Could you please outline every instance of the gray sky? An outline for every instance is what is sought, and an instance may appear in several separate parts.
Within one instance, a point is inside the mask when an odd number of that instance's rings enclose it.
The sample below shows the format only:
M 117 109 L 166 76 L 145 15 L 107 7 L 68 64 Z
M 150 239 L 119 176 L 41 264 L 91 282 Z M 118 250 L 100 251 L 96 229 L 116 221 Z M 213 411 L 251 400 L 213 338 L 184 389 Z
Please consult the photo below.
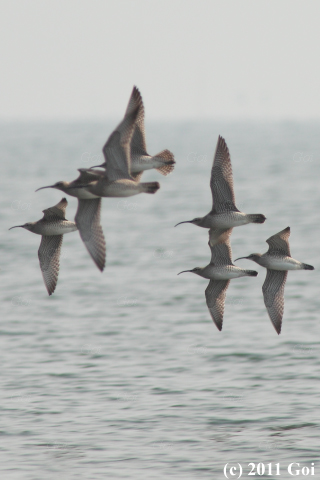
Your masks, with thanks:
M 320 1 L 313 0 L 91 0 L 0 0 L 0 56 L 1 62 L 0 85 L 0 118 L 5 119 L 65 119 L 118 118 L 122 115 L 134 83 L 142 92 L 148 119 L 243 118 L 306 119 L 319 117 L 320 91 Z

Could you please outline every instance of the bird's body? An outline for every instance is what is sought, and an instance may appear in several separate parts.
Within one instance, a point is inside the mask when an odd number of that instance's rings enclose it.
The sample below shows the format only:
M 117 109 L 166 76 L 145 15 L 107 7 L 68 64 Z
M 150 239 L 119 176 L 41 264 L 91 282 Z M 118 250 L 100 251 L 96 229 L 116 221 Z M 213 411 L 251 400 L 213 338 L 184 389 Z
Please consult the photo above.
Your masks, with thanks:
M 239 211 L 235 204 L 235 198 L 233 184 L 233 179 L 231 161 L 229 151 L 225 141 L 221 136 L 219 136 L 211 172 L 210 186 L 212 193 L 213 202 L 211 211 L 203 217 L 198 217 L 190 221 L 181 222 L 177 224 L 190 223 L 205 228 L 216 229 L 225 231 L 231 228 L 244 225 L 250 223 L 264 223 L 266 217 L 261 214 L 247 214 Z
M 125 178 L 110 182 L 106 178 L 102 178 L 92 183 L 86 187 L 88 193 L 101 197 L 127 197 L 136 195 L 140 193 L 154 193 L 158 190 L 159 186 L 158 182 L 148 182 L 140 183 L 133 180 Z
M 43 211 L 44 215 L 43 218 L 36 222 L 31 222 L 11 228 L 21 227 L 31 232 L 42 236 L 38 254 L 40 266 L 45 284 L 49 295 L 51 295 L 55 290 L 58 278 L 61 248 L 64 234 L 69 233 L 78 229 L 76 223 L 69 221 L 65 219 L 65 213 L 68 202 L 65 198 L 63 198 L 58 204 Z
M 81 173 L 76 179 L 70 182 L 66 181 L 60 181 L 55 183 L 55 184 L 37 189 L 37 191 L 43 189 L 48 188 L 52 188 L 57 189 L 71 196 L 75 197 L 79 199 L 88 199 L 99 198 L 99 196 L 94 195 L 85 188 L 78 188 L 81 187 L 86 186 L 92 182 L 96 181 L 100 178 L 104 176 L 104 172 L 98 170 L 84 169 L 81 168 L 77 170 Z
M 75 222 L 70 221 L 66 220 L 54 219 L 42 219 L 37 222 L 31 222 L 25 225 L 29 225 L 24 227 L 24 228 L 35 234 L 49 236 L 59 235 L 63 235 L 77 230 L 77 226 L 76 226 Z
M 236 211 L 229 211 L 220 213 L 211 212 L 203 217 L 196 218 L 191 222 L 200 227 L 206 228 L 223 229 L 227 229 L 248 224 L 249 223 L 255 223 L 255 214 L 246 214 L 242 212 Z M 188 222 L 180 222 L 183 223 L 190 223 Z
M 245 276 L 256 276 L 252 274 L 253 270 L 246 270 L 233 265 L 223 265 L 217 266 L 211 263 L 204 267 L 196 267 L 196 269 L 193 269 L 192 272 L 204 278 L 212 280 L 229 280 Z
M 232 264 L 231 255 L 232 255 L 230 242 L 229 238 L 233 229 L 228 229 L 217 238 L 214 231 L 209 231 L 209 246 L 211 250 L 211 263 L 205 267 L 197 267 L 192 270 L 181 272 L 179 273 L 191 272 L 210 280 L 205 292 L 207 305 L 212 318 L 218 329 L 221 331 L 222 327 L 226 292 L 231 279 L 247 276 L 257 276 L 258 272 L 251 270 L 247 270 L 239 268 Z
M 150 183 L 153 188 L 155 182 L 139 183 L 131 178 L 121 178 L 113 181 L 109 181 L 104 170 L 78 169 L 80 173 L 79 177 L 73 181 L 69 182 L 65 181 L 60 181 L 51 186 L 38 188 L 38 190 L 46 188 L 53 188 L 58 189 L 69 195 L 82 200 L 89 200 L 104 197 L 125 197 L 135 195 L 143 192 L 147 190 Z
M 246 257 L 238 258 L 248 259 L 253 261 L 267 269 L 267 273 L 265 281 L 262 288 L 264 298 L 264 302 L 268 312 L 271 321 L 278 334 L 281 334 L 282 321 L 284 309 L 284 289 L 287 277 L 288 270 L 314 270 L 313 266 L 301 262 L 291 257 L 290 249 L 289 245 L 290 227 L 287 228 L 274 235 L 267 239 L 267 243 L 269 244 L 269 248 L 267 252 L 263 254 L 258 253 L 254 253 Z
M 268 269 L 280 271 L 299 270 L 306 269 L 305 264 L 289 256 L 277 254 L 268 254 L 268 252 L 260 256 L 254 261 L 260 265 Z
M 85 188 L 79 188 L 79 185 L 73 182 L 63 182 L 66 184 L 65 188 L 59 188 L 60 190 L 69 195 L 78 198 L 78 199 L 89 200 L 96 198 L 99 198 L 99 196 L 95 195 L 90 192 Z

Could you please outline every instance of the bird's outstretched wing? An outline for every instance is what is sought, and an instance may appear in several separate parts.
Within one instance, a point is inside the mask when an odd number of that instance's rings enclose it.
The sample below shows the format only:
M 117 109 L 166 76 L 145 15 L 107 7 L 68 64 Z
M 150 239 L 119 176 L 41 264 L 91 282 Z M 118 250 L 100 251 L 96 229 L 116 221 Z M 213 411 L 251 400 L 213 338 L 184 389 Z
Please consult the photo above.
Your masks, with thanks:
M 233 228 L 225 229 L 214 228 L 210 228 L 209 231 L 209 246 L 211 247 L 219 243 L 222 243 L 228 241 L 232 232 Z
M 138 107 L 139 108 L 137 118 L 136 118 L 134 131 L 131 142 L 131 155 L 148 155 L 146 148 L 145 130 L 144 121 L 144 107 L 142 99 L 140 92 L 136 86 L 134 86 L 132 92 L 127 108 L 125 115 L 128 115 Z
M 224 311 L 226 292 L 230 282 L 230 280 L 210 280 L 210 281 L 205 291 L 206 301 L 207 305 L 213 321 L 216 325 L 220 332 L 222 329 L 223 317 Z
M 132 180 L 130 173 L 130 144 L 135 126 L 135 122 L 140 108 L 138 105 L 134 110 L 127 114 L 122 121 L 111 134 L 103 148 L 103 152 L 105 159 L 105 172 L 104 174 L 110 183 L 119 179 L 127 179 Z
M 78 209 L 75 217 L 75 221 L 82 239 L 89 253 L 99 269 L 102 272 L 105 266 L 106 252 L 106 244 L 102 228 L 100 224 L 101 198 L 100 198 L 86 200 L 78 199 Z
M 231 245 L 229 239 L 225 241 L 219 242 L 212 246 L 210 243 L 210 239 L 208 244 L 210 248 L 211 252 L 211 261 L 210 263 L 216 266 L 219 266 L 232 265 L 232 256 Z
M 288 227 L 283 230 L 267 239 L 266 242 L 268 243 L 269 247 L 268 253 L 273 255 L 277 254 L 282 255 L 291 256 L 290 251 L 289 241 L 290 233 L 290 227 Z
M 228 211 L 239 211 L 235 205 L 235 200 L 233 184 L 233 178 L 231 162 L 229 151 L 225 141 L 221 136 L 219 136 L 215 153 L 211 174 L 210 185 L 212 193 L 213 205 L 212 210 L 217 213 L 220 213 Z
M 58 220 L 65 219 L 65 214 L 68 203 L 66 198 L 62 198 L 61 201 L 54 206 L 47 209 L 43 210 L 44 216 L 43 214 L 43 219 L 47 220 L 56 218 Z
M 94 181 L 98 180 L 104 176 L 105 172 L 101 170 L 97 170 L 81 168 L 77 170 L 80 172 L 80 173 L 78 177 L 73 183 L 74 183 L 80 186 L 83 185 L 87 185 Z
M 274 327 L 277 333 L 280 334 L 281 330 L 282 320 L 284 309 L 284 289 L 287 277 L 287 271 L 282 271 L 267 269 L 267 273 L 265 281 L 262 288 L 264 298 L 264 302 L 268 312 L 269 316 Z
M 58 278 L 59 271 L 60 255 L 63 238 L 63 235 L 54 235 L 50 236 L 42 236 L 40 246 L 38 252 L 38 256 L 43 277 L 45 285 L 47 289 L 49 295 L 51 295 L 55 290 Z

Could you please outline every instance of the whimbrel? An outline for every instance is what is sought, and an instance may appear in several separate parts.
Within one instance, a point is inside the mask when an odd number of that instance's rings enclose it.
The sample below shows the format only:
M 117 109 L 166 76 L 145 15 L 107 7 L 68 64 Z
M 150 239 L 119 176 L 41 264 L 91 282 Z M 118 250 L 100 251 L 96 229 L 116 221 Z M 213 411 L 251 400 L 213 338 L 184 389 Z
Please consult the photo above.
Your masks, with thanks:
M 78 207 L 75 219 L 80 235 L 88 251 L 98 268 L 103 271 L 106 259 L 106 244 L 102 228 L 100 223 L 101 203 L 101 198 L 89 192 L 84 188 L 78 188 L 91 182 L 96 181 L 101 177 L 105 175 L 103 172 L 97 170 L 83 169 L 77 169 L 80 173 L 77 179 L 71 182 L 64 181 L 60 181 L 50 186 L 42 187 L 36 191 L 47 188 L 52 188 L 60 190 L 70 195 L 78 198 Z
M 130 151 L 131 160 L 130 169 L 130 174 L 135 181 L 139 181 L 144 170 L 147 170 L 155 168 L 163 175 L 168 175 L 174 168 L 175 161 L 174 156 L 169 150 L 164 150 L 154 156 L 150 156 L 147 152 L 144 121 L 144 107 L 140 91 L 134 85 L 125 114 L 126 116 L 137 108 L 139 108 L 137 117 L 135 121 L 135 127 L 131 142 Z M 108 160 L 104 151 L 105 157 L 105 162 L 97 167 L 106 168 Z
M 303 263 L 292 258 L 289 245 L 290 227 L 287 228 L 272 236 L 265 241 L 270 245 L 268 250 L 265 254 L 255 253 L 251 254 L 247 257 L 241 257 L 237 259 L 248 259 L 253 261 L 266 268 L 267 272 L 266 278 L 262 288 L 265 305 L 272 323 L 277 333 L 280 334 L 284 309 L 284 289 L 287 277 L 288 270 L 314 270 L 313 266 Z
M 211 250 L 211 259 L 210 264 L 205 267 L 197 267 L 191 270 L 178 273 L 190 272 L 194 273 L 204 278 L 211 279 L 205 291 L 207 305 L 212 318 L 218 329 L 221 331 L 222 327 L 226 292 L 231 279 L 246 276 L 257 276 L 258 272 L 251 270 L 246 270 L 239 268 L 232 264 L 231 256 L 232 256 L 230 241 L 229 239 L 232 229 L 228 229 L 222 234 L 218 240 L 214 237 L 212 246 L 211 237 L 209 233 L 209 246 Z
M 62 243 L 64 234 L 77 230 L 76 223 L 66 220 L 65 215 L 66 208 L 68 203 L 65 197 L 60 202 L 53 207 L 43 210 L 43 218 L 35 222 L 30 222 L 22 225 L 11 227 L 10 229 L 21 227 L 36 234 L 42 235 L 40 246 L 38 252 L 38 256 L 45 285 L 50 296 L 54 292 L 57 283 L 59 270 L 59 261 Z
M 213 202 L 211 211 L 203 217 L 199 217 L 189 221 L 180 222 L 176 226 L 183 223 L 191 223 L 200 227 L 218 229 L 217 237 L 230 228 L 252 223 L 265 223 L 266 217 L 261 214 L 246 214 L 239 211 L 235 204 L 235 198 L 233 186 L 233 179 L 231 161 L 229 151 L 225 141 L 221 136 L 219 136 L 215 153 L 211 174 L 210 184 Z
M 122 121 L 112 133 L 103 148 L 103 152 L 106 159 L 105 170 L 100 178 L 96 181 L 94 181 L 85 186 L 79 186 L 80 189 L 84 188 L 90 193 L 99 197 L 126 197 L 138 194 L 143 192 L 148 193 L 154 193 L 158 190 L 160 186 L 158 182 L 150 182 L 140 183 L 134 180 L 130 174 L 130 144 L 135 126 L 135 122 L 139 112 L 139 103 L 135 109 L 129 112 Z

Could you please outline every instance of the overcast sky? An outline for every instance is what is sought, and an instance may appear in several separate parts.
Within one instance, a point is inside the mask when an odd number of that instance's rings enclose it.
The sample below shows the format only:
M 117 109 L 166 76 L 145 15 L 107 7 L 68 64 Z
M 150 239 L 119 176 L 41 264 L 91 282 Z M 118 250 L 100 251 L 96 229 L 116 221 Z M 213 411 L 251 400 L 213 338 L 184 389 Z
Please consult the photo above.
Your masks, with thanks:
M 0 119 L 70 119 L 117 118 L 122 115 L 134 84 L 138 86 L 143 96 L 147 118 L 152 119 L 240 118 L 308 119 L 319 118 L 320 98 L 320 1 L 313 0 L 64 0 L 0 0 L 1 9 L 0 20 Z

